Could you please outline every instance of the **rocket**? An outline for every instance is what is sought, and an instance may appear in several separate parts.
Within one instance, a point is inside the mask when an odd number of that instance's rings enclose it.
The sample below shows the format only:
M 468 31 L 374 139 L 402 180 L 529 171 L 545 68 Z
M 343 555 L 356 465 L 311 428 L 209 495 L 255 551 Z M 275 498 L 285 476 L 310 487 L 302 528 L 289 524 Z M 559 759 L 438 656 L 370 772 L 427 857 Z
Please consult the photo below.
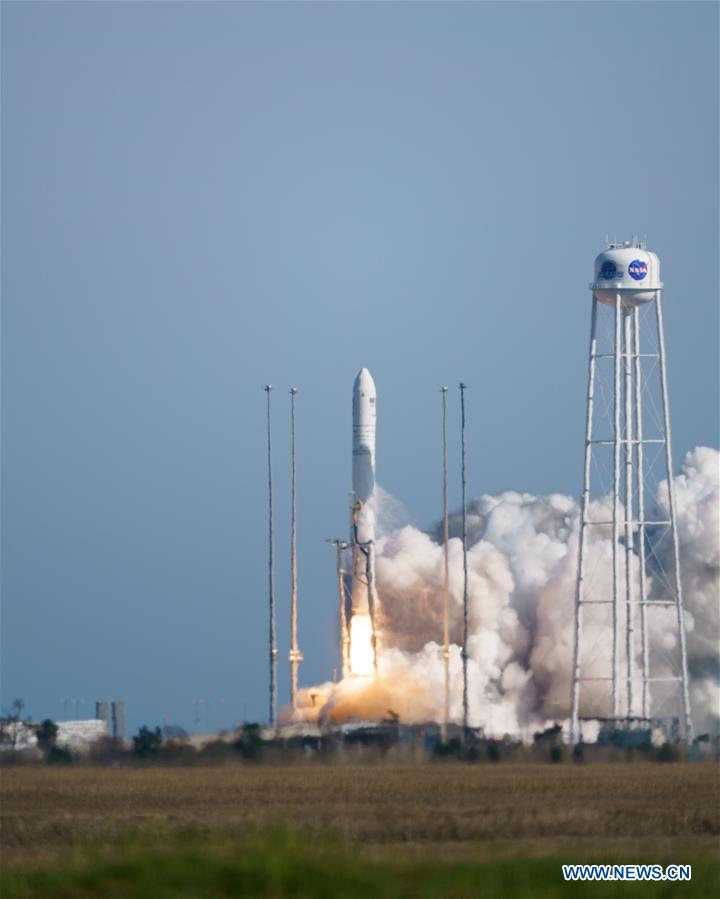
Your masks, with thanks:
M 354 502 L 353 519 L 353 543 L 365 544 L 375 539 L 374 510 L 371 503 L 375 487 L 376 402 L 376 391 L 374 382 L 368 370 L 364 367 L 356 377 L 353 389 L 353 433 L 352 456 L 352 489 Z
M 350 674 L 369 675 L 377 666 L 377 651 L 375 629 L 375 614 L 377 606 L 374 584 L 375 511 L 374 506 L 375 476 L 376 411 L 376 391 L 374 381 L 368 370 L 364 367 L 356 377 L 353 390 L 352 493 L 353 498 L 351 535 L 352 573 L 351 609 L 348 629 L 349 641 L 348 665 Z

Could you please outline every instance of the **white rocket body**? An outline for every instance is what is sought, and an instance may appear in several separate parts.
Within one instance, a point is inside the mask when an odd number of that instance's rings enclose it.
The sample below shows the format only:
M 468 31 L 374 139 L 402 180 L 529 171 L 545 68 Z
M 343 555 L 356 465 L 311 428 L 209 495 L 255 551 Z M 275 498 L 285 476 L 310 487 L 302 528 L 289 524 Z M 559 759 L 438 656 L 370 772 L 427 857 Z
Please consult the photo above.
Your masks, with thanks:
M 375 478 L 376 412 L 376 391 L 374 381 L 368 370 L 363 368 L 356 377 L 353 390 L 353 446 L 352 450 L 353 524 L 353 565 L 352 612 L 368 610 L 368 586 L 366 572 L 366 554 L 360 546 L 367 547 L 375 538 L 375 519 L 374 500 Z

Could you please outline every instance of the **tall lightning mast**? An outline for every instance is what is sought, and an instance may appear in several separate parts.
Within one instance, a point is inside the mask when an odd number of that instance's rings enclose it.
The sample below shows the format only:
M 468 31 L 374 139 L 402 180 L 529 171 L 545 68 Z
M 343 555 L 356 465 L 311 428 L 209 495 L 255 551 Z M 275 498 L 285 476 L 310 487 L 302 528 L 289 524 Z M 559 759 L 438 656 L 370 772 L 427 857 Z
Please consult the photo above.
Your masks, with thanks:
M 297 388 L 293 387 L 289 390 L 291 398 L 291 622 L 291 645 L 289 654 L 291 681 L 291 705 L 294 711 L 297 704 L 298 676 L 299 663 L 304 658 L 298 646 L 297 631 L 297 527 L 296 504 L 296 439 L 295 416 L 295 397 L 297 393 Z
M 465 437 L 465 405 L 464 392 L 468 387 L 461 381 L 459 385 L 461 404 L 461 469 L 462 491 L 462 534 L 463 556 L 463 634 L 462 655 L 463 677 L 463 728 L 464 736 L 467 737 L 468 721 L 468 616 L 468 576 L 467 553 L 467 526 L 466 503 L 466 460 Z
M 268 477 L 268 561 L 269 583 L 269 664 L 270 674 L 269 697 L 269 720 L 271 727 L 275 728 L 276 720 L 277 690 L 277 681 L 276 677 L 278 652 L 276 642 L 275 584 L 274 579 L 274 544 L 273 521 L 273 490 L 272 467 L 271 414 L 271 402 L 270 397 L 272 385 L 267 384 L 264 388 L 267 398 L 267 455 Z
M 447 445 L 447 396 L 448 388 L 444 385 L 441 389 L 442 399 L 442 436 L 443 458 L 443 539 L 444 561 L 443 610 L 443 648 L 442 653 L 444 669 L 444 703 L 442 736 L 443 742 L 447 741 L 449 714 L 449 555 L 448 500 L 448 468 Z

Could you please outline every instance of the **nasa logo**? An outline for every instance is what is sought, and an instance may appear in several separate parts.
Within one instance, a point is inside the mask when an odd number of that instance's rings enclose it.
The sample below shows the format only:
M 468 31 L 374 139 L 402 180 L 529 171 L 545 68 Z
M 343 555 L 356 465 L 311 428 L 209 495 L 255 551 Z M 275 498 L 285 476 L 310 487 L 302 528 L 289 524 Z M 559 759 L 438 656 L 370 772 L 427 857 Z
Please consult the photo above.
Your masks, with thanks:
M 617 266 L 612 260 L 605 260 L 602 264 L 600 271 L 600 277 L 609 280 L 615 278 L 617 275 Z
M 630 275 L 634 280 L 638 281 L 642 280 L 646 277 L 648 269 L 647 262 L 640 260 L 633 260 L 628 267 L 628 271 Z

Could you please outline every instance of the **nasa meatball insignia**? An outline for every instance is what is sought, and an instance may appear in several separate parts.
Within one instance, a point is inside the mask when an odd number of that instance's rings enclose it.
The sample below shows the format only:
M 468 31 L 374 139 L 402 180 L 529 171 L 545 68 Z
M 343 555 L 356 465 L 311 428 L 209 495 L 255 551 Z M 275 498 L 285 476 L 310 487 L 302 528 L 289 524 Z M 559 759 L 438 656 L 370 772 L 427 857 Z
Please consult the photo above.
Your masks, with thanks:
M 642 280 L 646 277 L 648 270 L 647 262 L 638 259 L 631 261 L 628 267 L 628 273 L 634 280 L 638 281 Z

